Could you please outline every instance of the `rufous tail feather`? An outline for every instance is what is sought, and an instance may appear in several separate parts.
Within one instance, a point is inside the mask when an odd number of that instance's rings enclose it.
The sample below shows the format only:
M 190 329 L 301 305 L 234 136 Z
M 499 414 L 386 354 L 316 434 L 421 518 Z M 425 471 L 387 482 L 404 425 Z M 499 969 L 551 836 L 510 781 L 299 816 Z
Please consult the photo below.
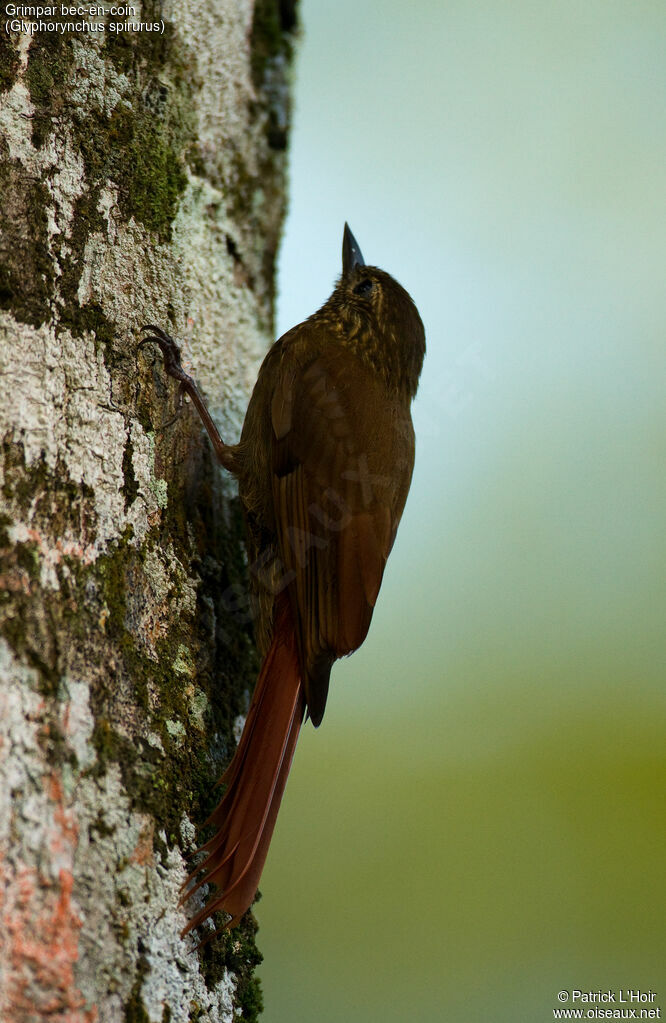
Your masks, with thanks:
M 182 903 L 207 883 L 214 885 L 216 890 L 202 909 L 191 919 L 183 930 L 183 935 L 200 924 L 215 911 L 222 910 L 232 915 L 227 927 L 235 926 L 253 901 L 265 861 L 303 718 L 305 702 L 290 606 L 285 594 L 277 604 L 272 644 L 263 662 L 251 702 L 242 736 L 232 761 L 221 780 L 227 786 L 224 796 L 207 823 L 215 826 L 215 835 L 201 847 L 206 856 L 185 882 Z

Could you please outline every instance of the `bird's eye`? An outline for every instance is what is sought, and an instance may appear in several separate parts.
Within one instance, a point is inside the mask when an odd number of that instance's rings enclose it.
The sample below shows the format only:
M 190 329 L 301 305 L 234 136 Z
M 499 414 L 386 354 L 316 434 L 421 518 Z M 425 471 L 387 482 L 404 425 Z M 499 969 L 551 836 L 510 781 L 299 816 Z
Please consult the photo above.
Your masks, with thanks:
M 368 294 L 372 290 L 373 286 L 373 282 L 368 278 L 363 278 L 353 289 L 354 293 L 363 296 Z

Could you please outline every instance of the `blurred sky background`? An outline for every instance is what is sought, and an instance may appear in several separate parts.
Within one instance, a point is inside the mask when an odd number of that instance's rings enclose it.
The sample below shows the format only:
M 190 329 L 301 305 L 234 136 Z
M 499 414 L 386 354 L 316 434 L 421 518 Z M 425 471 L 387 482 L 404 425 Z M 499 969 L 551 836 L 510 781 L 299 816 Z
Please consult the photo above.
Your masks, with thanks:
M 312 313 L 328 295 L 339 271 L 342 225 L 347 218 L 367 260 L 391 272 L 412 293 L 426 326 L 428 353 L 414 414 L 418 450 L 414 481 L 368 639 L 359 653 L 335 667 L 324 725 L 303 730 L 262 883 L 259 917 L 266 1023 L 548 1022 L 560 989 L 651 988 L 666 1015 L 665 749 L 666 355 L 666 9 L 662 1 L 518 2 L 299 0 L 303 36 L 296 65 L 289 215 L 280 258 L 279 334 Z

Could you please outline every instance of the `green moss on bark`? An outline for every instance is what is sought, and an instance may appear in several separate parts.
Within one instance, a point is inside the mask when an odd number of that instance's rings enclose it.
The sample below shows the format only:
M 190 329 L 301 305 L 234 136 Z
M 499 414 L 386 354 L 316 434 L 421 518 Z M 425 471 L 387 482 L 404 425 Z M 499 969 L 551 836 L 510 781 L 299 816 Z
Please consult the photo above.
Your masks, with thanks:
M 150 971 L 150 965 L 145 955 L 142 951 L 138 958 L 135 978 L 130 997 L 125 1007 L 124 1018 L 124 1023 L 151 1023 L 150 1018 L 145 1008 L 141 995 L 141 991 L 143 984 L 145 978 Z
M 7 146 L 0 140 L 0 266 L 0 309 L 10 309 L 17 320 L 37 326 L 49 317 L 53 290 L 53 271 L 48 249 L 48 224 L 46 210 L 48 194 L 44 184 L 27 176 L 18 160 L 9 160 Z
M 63 33 L 51 32 L 36 33 L 31 43 L 26 74 L 26 80 L 30 93 L 30 99 L 35 109 L 32 120 L 32 141 L 35 148 L 41 148 L 51 131 L 54 119 L 61 115 L 66 103 L 66 90 L 74 62 L 71 37 Z
M 297 27 L 297 7 L 296 0 L 256 0 L 254 7 L 251 42 L 252 70 L 254 83 L 257 88 L 261 88 L 264 83 L 266 65 L 278 58 L 290 59 L 292 54 L 292 35 Z
M 102 53 L 130 80 L 131 89 L 110 114 L 105 113 L 93 102 L 78 109 L 70 124 L 85 165 L 85 176 L 90 195 L 96 196 L 101 185 L 113 180 L 119 190 L 119 205 L 127 220 L 133 217 L 165 239 L 169 237 L 179 198 L 186 184 L 184 154 L 191 148 L 194 126 L 189 100 L 191 89 L 187 74 L 179 63 L 171 25 L 165 25 L 165 34 L 106 32 Z M 71 35 L 41 32 L 30 47 L 26 78 L 35 112 L 32 121 L 32 140 L 37 149 L 43 145 L 67 102 L 76 69 Z M 90 228 L 99 226 L 99 217 L 95 216 Z M 79 208 L 79 219 L 85 219 L 84 210 Z M 155 95 L 162 98 L 161 104 L 155 104 Z M 163 73 L 165 82 L 157 80 Z
M 119 185 L 119 203 L 127 219 L 133 217 L 165 239 L 169 238 L 171 225 L 177 211 L 178 201 L 184 190 L 187 180 L 182 155 L 190 144 L 190 132 L 156 120 L 151 110 L 142 104 L 130 110 L 121 107 L 115 111 L 107 126 L 108 143 L 117 155 L 119 165 L 116 174 Z
M 181 86 L 165 85 L 147 74 L 144 57 L 134 71 L 130 105 L 122 99 L 108 116 L 93 105 L 79 109 L 68 125 L 84 165 L 85 191 L 76 200 L 67 243 L 54 262 L 48 230 L 48 211 L 54 203 L 44 182 L 35 181 L 18 162 L 0 154 L 0 234 L 3 239 L 0 267 L 0 308 L 10 309 L 17 320 L 38 326 L 51 318 L 57 283 L 58 306 L 55 321 L 58 328 L 66 327 L 79 336 L 86 330 L 93 330 L 100 342 L 112 342 L 114 331 L 98 303 L 80 307 L 77 291 L 85 265 L 85 247 L 92 232 L 106 233 L 106 223 L 98 208 L 102 188 L 112 182 L 118 193 L 118 211 L 128 222 L 132 217 L 165 241 L 169 239 L 174 218 L 187 181 L 185 154 L 193 150 L 194 121 L 189 102 L 189 87 L 180 71 L 175 75 Z M 52 34 L 40 34 L 31 45 L 26 76 L 35 110 L 32 122 L 33 145 L 40 147 L 57 126 L 76 72 L 73 62 L 71 40 Z
M 209 989 L 221 981 L 226 969 L 236 977 L 235 1003 L 238 1011 L 238 1018 L 249 1023 L 255 1023 L 263 1009 L 263 999 L 260 982 L 255 975 L 256 967 L 263 961 L 263 957 L 257 948 L 256 943 L 257 924 L 252 914 L 247 914 L 233 931 L 221 931 L 199 949 L 202 973 Z M 222 914 L 215 914 L 214 923 L 219 928 L 223 928 L 225 920 Z
M 17 51 L 10 38 L 3 31 L 0 35 L 0 94 L 11 89 L 14 83 L 19 65 L 19 59 Z

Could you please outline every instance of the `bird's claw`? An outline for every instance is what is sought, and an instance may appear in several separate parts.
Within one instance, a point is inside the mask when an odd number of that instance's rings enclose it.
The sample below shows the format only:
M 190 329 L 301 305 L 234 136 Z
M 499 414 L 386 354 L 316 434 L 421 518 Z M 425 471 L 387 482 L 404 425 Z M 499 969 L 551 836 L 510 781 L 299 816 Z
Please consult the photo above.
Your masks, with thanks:
M 180 347 L 174 339 L 159 327 L 155 325 L 144 325 L 140 330 L 151 333 L 140 341 L 138 347 L 142 347 L 148 343 L 155 343 L 160 347 L 163 357 L 165 371 L 168 375 L 182 383 L 190 379 L 182 368 Z

